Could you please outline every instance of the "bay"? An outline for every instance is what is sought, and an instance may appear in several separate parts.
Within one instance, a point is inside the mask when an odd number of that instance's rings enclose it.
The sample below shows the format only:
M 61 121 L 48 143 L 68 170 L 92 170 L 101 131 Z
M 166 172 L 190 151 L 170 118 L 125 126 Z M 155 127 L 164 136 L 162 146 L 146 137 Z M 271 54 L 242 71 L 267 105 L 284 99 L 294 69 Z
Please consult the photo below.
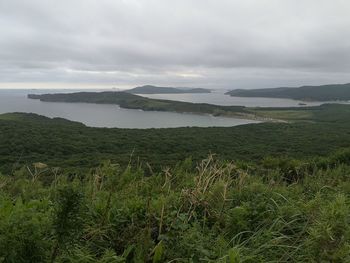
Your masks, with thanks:
M 220 117 L 215 117 L 208 115 L 184 114 L 180 113 L 149 111 L 144 111 L 132 109 L 123 109 L 115 105 L 92 104 L 84 103 L 64 103 L 42 102 L 38 100 L 27 99 L 27 93 L 41 94 L 46 93 L 76 92 L 82 90 L 0 90 L 0 113 L 19 112 L 34 113 L 49 117 L 59 117 L 74 121 L 77 121 L 91 127 L 142 128 L 159 128 L 182 127 L 213 127 L 211 126 L 224 127 L 234 126 L 252 123 L 257 123 L 255 121 L 240 119 Z

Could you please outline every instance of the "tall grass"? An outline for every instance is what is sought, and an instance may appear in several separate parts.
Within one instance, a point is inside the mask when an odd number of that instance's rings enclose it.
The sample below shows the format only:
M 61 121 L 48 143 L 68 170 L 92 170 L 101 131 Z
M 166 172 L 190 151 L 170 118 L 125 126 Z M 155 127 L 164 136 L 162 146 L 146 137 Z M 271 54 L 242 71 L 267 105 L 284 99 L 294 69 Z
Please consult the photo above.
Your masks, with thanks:
M 194 166 L 190 159 L 155 174 L 150 167 L 128 167 L 123 171 L 118 165 L 106 162 L 81 178 L 41 164 L 23 168 L 8 176 L 0 175 L 0 262 L 7 262 L 231 262 L 350 262 L 350 208 L 349 204 L 350 182 L 350 162 L 345 152 L 336 156 L 307 163 L 302 161 L 273 159 L 266 160 L 259 166 L 252 168 L 241 163 L 219 161 L 211 156 Z

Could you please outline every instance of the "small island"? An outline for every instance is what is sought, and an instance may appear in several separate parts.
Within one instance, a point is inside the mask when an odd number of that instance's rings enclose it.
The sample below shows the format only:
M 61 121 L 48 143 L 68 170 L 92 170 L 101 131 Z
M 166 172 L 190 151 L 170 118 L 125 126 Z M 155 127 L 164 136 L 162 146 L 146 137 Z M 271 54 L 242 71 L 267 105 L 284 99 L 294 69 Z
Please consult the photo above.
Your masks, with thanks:
M 127 90 L 124 92 L 135 94 L 177 94 L 196 93 L 211 93 L 211 90 L 202 88 L 185 88 L 165 87 L 161 87 L 150 85 L 144 85 L 146 86 L 142 86 Z
M 242 97 L 253 97 L 276 98 L 282 98 L 298 100 L 307 101 L 346 101 L 350 100 L 350 83 L 345 84 L 333 84 L 317 86 L 304 86 L 296 88 L 286 87 L 277 88 L 259 89 L 253 89 L 249 90 L 241 89 L 237 89 L 227 92 L 226 94 L 231 96 Z

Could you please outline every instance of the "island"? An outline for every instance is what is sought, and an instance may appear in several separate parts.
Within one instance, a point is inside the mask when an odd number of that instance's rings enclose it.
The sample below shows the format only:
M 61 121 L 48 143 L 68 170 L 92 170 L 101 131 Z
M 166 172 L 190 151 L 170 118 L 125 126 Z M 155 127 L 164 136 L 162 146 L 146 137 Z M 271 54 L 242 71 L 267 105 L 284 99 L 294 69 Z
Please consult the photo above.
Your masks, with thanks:
M 185 88 L 165 87 L 161 87 L 150 85 L 146 85 L 138 87 L 128 90 L 124 92 L 135 94 L 176 94 L 195 93 L 211 93 L 211 90 L 202 88 Z
M 253 89 L 249 90 L 243 89 L 237 89 L 227 92 L 226 94 L 231 96 L 242 97 L 254 97 L 277 98 L 282 98 L 298 100 L 307 101 L 346 101 L 350 100 L 350 83 L 345 84 L 333 84 L 317 86 L 302 86 L 297 88 L 285 87 L 276 88 L 260 89 Z

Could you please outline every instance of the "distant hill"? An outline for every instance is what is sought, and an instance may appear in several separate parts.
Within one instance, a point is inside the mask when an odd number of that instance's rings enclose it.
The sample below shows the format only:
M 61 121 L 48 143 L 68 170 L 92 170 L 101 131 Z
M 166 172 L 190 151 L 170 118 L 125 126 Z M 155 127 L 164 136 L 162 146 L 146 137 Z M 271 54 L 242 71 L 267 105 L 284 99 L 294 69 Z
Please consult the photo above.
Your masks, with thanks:
M 316 86 L 304 86 L 297 88 L 282 87 L 280 88 L 258 89 L 247 90 L 239 89 L 233 90 L 226 93 L 227 95 L 241 97 L 257 97 L 280 98 L 285 98 L 298 100 L 309 101 L 345 101 L 350 100 L 350 83 L 346 84 L 335 84 Z
M 174 94 L 193 93 L 208 93 L 212 92 L 208 89 L 198 88 L 184 88 L 164 87 L 160 87 L 149 85 L 145 85 L 128 90 L 124 91 L 128 93 L 139 94 Z

